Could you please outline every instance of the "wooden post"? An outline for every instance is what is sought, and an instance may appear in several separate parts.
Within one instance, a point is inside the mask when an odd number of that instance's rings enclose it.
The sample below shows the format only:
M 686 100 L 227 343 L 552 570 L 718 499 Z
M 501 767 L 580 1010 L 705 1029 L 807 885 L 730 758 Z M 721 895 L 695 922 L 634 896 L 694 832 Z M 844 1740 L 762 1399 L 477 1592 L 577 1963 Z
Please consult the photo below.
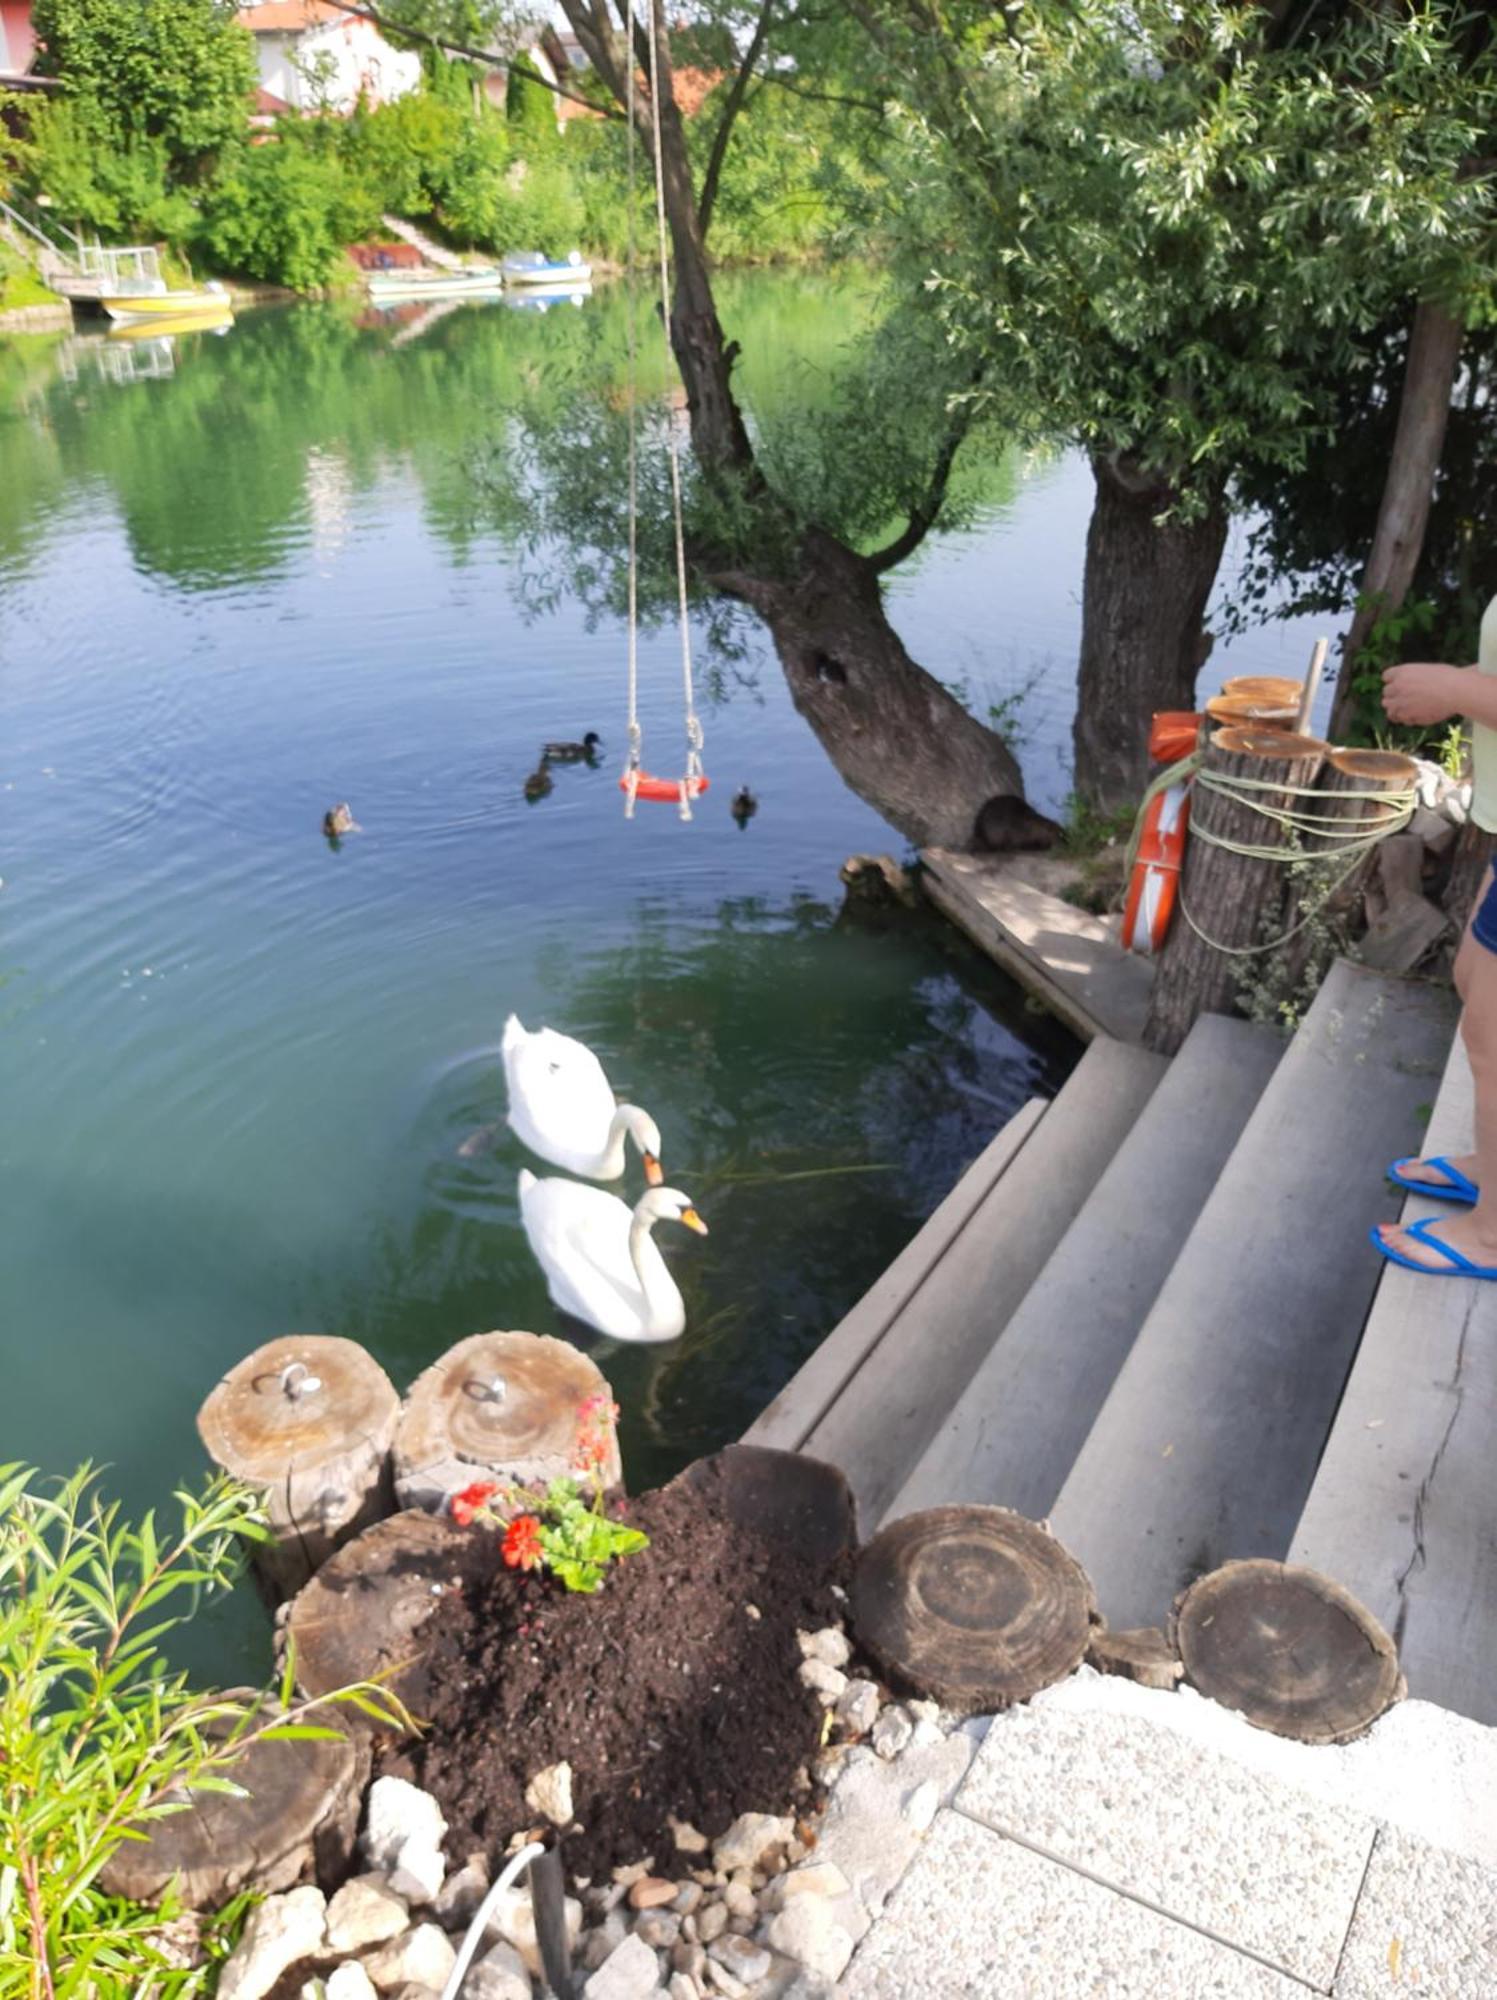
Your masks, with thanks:
M 273 1604 L 295 1593 L 340 1545 L 391 1509 L 389 1453 L 399 1413 L 399 1399 L 386 1374 L 366 1351 L 353 1342 L 332 1335 L 284 1335 L 262 1346 L 228 1373 L 207 1398 L 198 1415 L 198 1431 L 211 1458 L 226 1471 L 263 1491 L 273 1539 L 254 1548 L 254 1570 Z
M 520 1331 L 493 1331 L 466 1338 L 433 1363 L 410 1387 L 395 1436 L 393 1457 L 396 1494 L 402 1506 L 441 1510 L 453 1494 L 486 1475 L 517 1484 L 541 1485 L 575 1470 L 580 1407 L 592 1397 L 612 1398 L 608 1383 L 592 1361 L 567 1341 Z M 605 1487 L 623 1484 L 616 1437 L 611 1437 L 609 1457 L 602 1469 Z
M 1220 729 L 1211 734 L 1204 751 L 1202 777 L 1193 790 L 1190 829 L 1174 921 L 1160 958 L 1143 1037 L 1145 1045 L 1168 1055 L 1176 1052 L 1201 1012 L 1230 1010 L 1249 959 L 1239 954 L 1264 943 L 1278 930 L 1287 890 L 1287 870 L 1276 853 L 1259 857 L 1232 852 L 1221 840 L 1265 850 L 1292 850 L 1288 833 L 1262 809 L 1285 809 L 1297 804 L 1296 793 L 1313 785 L 1328 750 L 1324 742 L 1278 730 Z M 1270 787 L 1233 796 L 1209 789 L 1212 777 L 1243 779 Z
M 1329 647 L 1329 640 L 1320 637 L 1315 643 L 1305 678 L 1294 725 L 1298 733 L 1305 734 L 1309 732 L 1313 709 L 1319 688 Z
M 1317 798 L 1302 803 L 1317 816 L 1302 842 L 1309 867 L 1292 872 L 1284 916 L 1284 930 L 1291 931 L 1308 917 L 1343 913 L 1354 909 L 1379 851 L 1371 846 L 1358 859 L 1349 857 L 1349 834 L 1385 836 L 1397 825 L 1386 800 L 1397 793 L 1413 791 L 1418 771 L 1412 759 L 1399 753 L 1364 749 L 1332 749 L 1317 780 Z M 1295 978 L 1307 961 L 1310 945 L 1306 930 L 1289 941 Z

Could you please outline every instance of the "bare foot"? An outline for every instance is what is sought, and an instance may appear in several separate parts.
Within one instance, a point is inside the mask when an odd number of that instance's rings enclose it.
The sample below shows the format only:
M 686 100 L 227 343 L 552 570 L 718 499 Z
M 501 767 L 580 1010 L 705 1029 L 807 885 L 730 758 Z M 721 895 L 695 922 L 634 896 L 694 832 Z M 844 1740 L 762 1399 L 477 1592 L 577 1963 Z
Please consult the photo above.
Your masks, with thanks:
M 1428 1185 L 1434 1192 L 1449 1191 L 1456 1183 L 1430 1160 L 1410 1158 L 1395 1162 L 1405 1181 L 1412 1182 L 1417 1181 Z M 1473 1153 L 1461 1156 L 1447 1156 L 1450 1165 L 1474 1184 L 1480 1185 L 1477 1179 L 1478 1159 Z
M 1473 1211 L 1439 1218 L 1428 1239 L 1411 1235 L 1408 1230 L 1394 1224 L 1379 1225 L 1378 1234 L 1382 1242 L 1417 1264 L 1432 1271 L 1451 1272 L 1452 1261 L 1441 1256 L 1437 1243 L 1446 1244 L 1472 1263 L 1485 1267 L 1497 1267 L 1497 1234 L 1487 1225 L 1479 1224 Z

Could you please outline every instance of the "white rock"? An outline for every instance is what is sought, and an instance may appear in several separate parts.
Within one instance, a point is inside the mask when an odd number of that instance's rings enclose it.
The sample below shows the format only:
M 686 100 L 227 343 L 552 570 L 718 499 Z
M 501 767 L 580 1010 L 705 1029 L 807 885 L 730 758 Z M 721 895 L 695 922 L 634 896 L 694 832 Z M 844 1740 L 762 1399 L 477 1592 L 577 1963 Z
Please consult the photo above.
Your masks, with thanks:
M 527 1784 L 524 1800 L 531 1811 L 547 1819 L 555 1826 L 564 1827 L 572 1823 L 573 1817 L 572 1769 L 569 1762 L 563 1760 L 536 1773 Z
M 487 1928 L 514 1947 L 532 1975 L 539 1977 L 542 1969 L 536 1933 L 533 1907 L 528 1890 L 515 1884 L 502 1894 L 491 1912 Z M 566 1936 L 569 1947 L 575 1949 L 582 1925 L 582 1905 L 577 1899 L 568 1896 L 564 1902 Z
M 702 1945 L 710 1944 L 727 1929 L 730 1914 L 723 1903 L 715 1902 L 706 1905 L 698 1910 L 692 1920 L 696 1928 L 697 1939 Z
M 873 1728 L 879 1712 L 879 1691 L 877 1685 L 869 1679 L 849 1679 L 837 1705 L 837 1719 L 850 1734 L 863 1735 Z
M 768 1975 L 772 1962 L 770 1953 L 747 1937 L 730 1936 L 718 1940 L 709 1950 L 709 1960 L 725 1968 L 745 1986 L 753 1986 Z
M 676 1848 L 683 1854 L 695 1854 L 705 1852 L 710 1844 L 706 1836 L 689 1822 L 678 1820 L 672 1817 L 668 1820 L 674 1839 Z
M 354 1877 L 333 1895 L 326 1912 L 326 1947 L 332 1953 L 352 1953 L 393 1938 L 409 1926 L 409 1911 L 405 1900 L 390 1889 L 383 1874 Z
M 322 1950 L 325 1932 L 326 1900 L 319 1888 L 307 1886 L 267 1898 L 251 1913 L 238 1946 L 223 1967 L 217 1987 L 224 2000 L 262 2000 L 291 1965 Z
M 689 1974 L 677 1971 L 672 1974 L 668 1986 L 668 2000 L 700 2000 L 700 1990 L 695 1980 Z
M 438 1849 L 448 1828 L 439 1806 L 434 1797 L 403 1779 L 387 1776 L 377 1779 L 368 1792 L 364 1829 L 361 1843 L 371 1868 L 389 1871 L 402 1847 L 413 1839 Z
M 389 1888 L 412 1904 L 425 1905 L 435 1901 L 444 1885 L 445 1863 L 441 1848 L 418 1835 L 407 1840 L 397 1851 L 388 1872 Z
M 724 2000 L 739 2000 L 750 1991 L 746 1984 L 719 1962 L 710 1960 L 705 1969 L 705 1983 L 711 1992 L 724 1996 Z
M 616 1908 L 606 1914 L 602 1923 L 583 1938 L 579 1955 L 579 1963 L 584 1971 L 590 1972 L 599 1968 L 629 1933 L 629 1927 L 624 1911 Z
M 722 1900 L 731 1917 L 753 1916 L 756 1912 L 757 1902 L 750 1878 L 745 1875 L 737 1875 L 725 1887 Z
M 841 1670 L 816 1657 L 810 1657 L 802 1661 L 798 1671 L 798 1676 L 802 1684 L 814 1691 L 829 1705 L 837 1701 L 847 1688 L 847 1677 Z
M 634 1932 L 650 1947 L 657 1950 L 668 1949 L 679 1940 L 682 1918 L 671 1910 L 657 1908 L 644 1911 L 635 1919 Z
M 927 1831 L 933 1822 L 940 1805 L 940 1789 L 934 1780 L 926 1780 L 914 1788 L 903 1804 L 902 1813 L 906 1821 L 920 1833 Z
M 583 2000 L 649 2000 L 659 1986 L 659 1967 L 655 1953 L 636 1936 L 631 1935 L 620 1944 L 600 1968 L 593 1972 L 583 1987 Z
M 945 1732 L 941 1727 L 939 1705 L 935 1702 L 913 1700 L 907 1705 L 915 1723 L 912 1740 L 912 1748 L 924 1748 L 945 1740 Z
M 908 1711 L 897 1703 L 883 1708 L 872 1730 L 872 1747 L 880 1757 L 892 1761 L 910 1745 L 916 1725 Z
M 820 1660 L 833 1667 L 844 1667 L 850 1658 L 850 1643 L 840 1627 L 829 1626 L 815 1632 L 797 1631 L 797 1641 L 803 1658 Z
M 486 1857 L 481 1853 L 470 1856 L 462 1868 L 447 1876 L 440 1891 L 431 1901 L 432 1916 L 447 1929 L 464 1928 L 471 1922 L 490 1884 L 490 1870 Z
M 411 1982 L 441 1990 L 452 1970 L 456 1955 L 452 1942 L 437 1925 L 424 1922 L 365 1958 L 365 1969 L 376 1987 L 383 1991 L 393 1991 Z
M 466 1975 L 462 1989 L 462 2000 L 532 2000 L 533 1991 L 531 1977 L 520 1956 L 511 1945 L 502 1941 L 483 1957 Z
M 850 1883 L 842 1870 L 832 1861 L 812 1861 L 792 1871 L 783 1878 L 779 1885 L 779 1899 L 782 1905 L 795 1897 L 810 1896 L 833 1898 L 850 1893 Z
M 376 1989 L 362 1965 L 351 1960 L 337 1967 L 326 1979 L 324 1988 L 325 2000 L 376 2000 Z
M 714 1844 L 714 1858 L 717 1868 L 728 1875 L 742 1868 L 752 1869 L 774 1848 L 786 1844 L 794 1836 L 794 1824 L 791 1818 L 758 1813 L 744 1813 Z
M 840 1978 L 852 1954 L 855 1940 L 836 1920 L 825 1901 L 816 1896 L 797 1896 L 770 1919 L 765 1932 L 765 1941 L 825 1979 L 835 1981 Z

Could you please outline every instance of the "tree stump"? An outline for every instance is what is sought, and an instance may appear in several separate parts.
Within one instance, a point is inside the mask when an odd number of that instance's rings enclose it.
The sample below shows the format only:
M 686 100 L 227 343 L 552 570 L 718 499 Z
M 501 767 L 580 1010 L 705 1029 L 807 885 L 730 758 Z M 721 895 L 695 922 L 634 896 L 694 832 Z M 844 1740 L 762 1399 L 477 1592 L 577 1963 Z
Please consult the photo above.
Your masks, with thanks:
M 1469 821 L 1461 828 L 1457 837 L 1442 902 L 1446 914 L 1458 932 L 1463 931 L 1472 914 L 1476 899 L 1497 844 L 1497 837 Z
M 1419 774 L 1413 760 L 1399 753 L 1364 749 L 1331 749 L 1318 777 L 1316 799 L 1301 802 L 1317 817 L 1302 842 L 1307 865 L 1291 871 L 1282 927 L 1288 932 L 1305 925 L 1288 943 L 1291 983 L 1301 976 L 1314 946 L 1309 932 L 1317 916 L 1332 919 L 1354 911 L 1382 848 L 1374 846 L 1350 861 L 1347 852 L 1355 837 L 1386 838 L 1407 821 L 1389 805 L 1395 794 L 1413 792 Z
M 962 1713 L 997 1712 L 1071 1673 L 1085 1655 L 1097 1614 L 1093 1588 L 1081 1567 L 1046 1529 L 1007 1508 L 954 1504 L 905 1516 L 882 1529 L 859 1555 L 850 1596 L 855 1635 L 892 1681 Z
M 1230 677 L 1223 682 L 1220 693 L 1223 697 L 1252 698 L 1273 708 L 1292 710 L 1296 715 L 1303 696 L 1303 681 L 1287 676 L 1250 676 Z
M 1175 917 L 1159 961 L 1143 1038 L 1147 1047 L 1174 1055 L 1201 1012 L 1230 1011 L 1251 956 L 1241 956 L 1279 934 L 1287 887 L 1287 869 L 1276 851 L 1293 852 L 1289 834 L 1266 813 L 1304 803 L 1293 795 L 1314 783 L 1328 750 L 1321 741 L 1277 730 L 1219 729 L 1210 736 L 1203 753 L 1202 780 L 1193 789 L 1190 827 Z M 1231 796 L 1208 788 L 1213 775 L 1271 787 Z M 1231 852 L 1222 841 L 1275 851 L 1260 858 Z
M 218 1773 L 247 1788 L 245 1798 L 205 1792 L 185 1794 L 186 1808 L 137 1828 L 144 1838 L 123 1844 L 105 1866 L 101 1879 L 105 1891 L 154 1907 L 174 1882 L 183 1905 L 192 1910 L 214 1910 L 247 1887 L 271 1894 L 313 1878 L 326 1886 L 340 1882 L 350 1870 L 370 1757 L 366 1741 L 346 1733 L 336 1739 L 267 1741 L 251 1745 Z M 204 1733 L 221 1739 L 225 1729 L 215 1724 Z M 339 1716 L 311 1718 L 336 1728 Z
M 1298 717 L 1298 688 L 1288 699 L 1273 694 L 1225 690 L 1207 700 L 1204 710 L 1213 724 L 1231 727 L 1260 728 L 1282 731 L 1292 730 Z
M 1184 1669 L 1173 1645 L 1163 1630 L 1157 1627 L 1114 1629 L 1104 1626 L 1093 1633 L 1086 1656 L 1089 1664 L 1099 1671 L 1134 1681 L 1141 1685 L 1162 1690 L 1174 1690 Z
M 673 1482 L 712 1498 L 729 1520 L 764 1539 L 791 1547 L 809 1560 L 829 1567 L 857 1547 L 855 1502 L 847 1480 L 838 1468 L 804 1454 L 736 1443 L 687 1467 Z
M 1177 1599 L 1171 1626 L 1188 1681 L 1200 1692 L 1243 1715 L 1257 1727 L 1310 1744 L 1341 1743 L 1360 1735 L 1406 1691 L 1393 1642 L 1371 1614 L 1339 1585 L 1311 1570 L 1264 1559 L 1233 1561 L 1199 1579 Z
M 593 1362 L 567 1341 L 518 1331 L 496 1331 L 465 1338 L 424 1371 L 409 1388 L 393 1446 L 395 1491 L 401 1506 L 441 1510 L 450 1496 L 486 1473 L 515 1484 L 544 1485 L 575 1470 L 580 1408 L 592 1396 L 612 1397 L 608 1383 Z M 615 1436 L 603 1472 L 605 1487 L 620 1486 L 623 1475 Z
M 378 1680 L 419 1716 L 426 1624 L 461 1583 L 466 1534 L 446 1518 L 415 1509 L 386 1517 L 343 1548 L 304 1586 L 290 1606 L 281 1637 L 293 1650 L 297 1686 L 306 1697 L 320 1697 L 359 1681 Z
M 296 1333 L 268 1342 L 231 1370 L 210 1394 L 198 1414 L 198 1431 L 211 1458 L 226 1471 L 262 1491 L 273 1537 L 252 1552 L 254 1569 L 272 1604 L 293 1594 L 342 1544 L 391 1509 L 389 1453 L 401 1404 L 381 1367 L 355 1342 L 332 1336 Z

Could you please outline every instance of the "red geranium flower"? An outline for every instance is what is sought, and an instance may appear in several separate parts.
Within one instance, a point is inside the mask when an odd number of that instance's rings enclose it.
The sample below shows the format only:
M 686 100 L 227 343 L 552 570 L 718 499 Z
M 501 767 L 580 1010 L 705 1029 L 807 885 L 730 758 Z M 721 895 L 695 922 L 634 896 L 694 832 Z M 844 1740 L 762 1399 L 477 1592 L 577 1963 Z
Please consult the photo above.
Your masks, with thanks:
M 579 1407 L 577 1439 L 574 1451 L 574 1466 L 581 1471 L 601 1470 L 610 1455 L 611 1439 L 619 1412 L 618 1407 L 606 1394 L 599 1393 L 588 1397 Z
M 540 1537 L 540 1522 L 534 1515 L 519 1515 L 512 1520 L 503 1537 L 502 1554 L 505 1565 L 529 1571 L 540 1566 L 544 1558 Z
M 466 1527 L 471 1525 L 477 1513 L 498 1490 L 498 1483 L 493 1481 L 478 1481 L 450 1496 L 449 1507 L 453 1519 L 459 1526 Z

